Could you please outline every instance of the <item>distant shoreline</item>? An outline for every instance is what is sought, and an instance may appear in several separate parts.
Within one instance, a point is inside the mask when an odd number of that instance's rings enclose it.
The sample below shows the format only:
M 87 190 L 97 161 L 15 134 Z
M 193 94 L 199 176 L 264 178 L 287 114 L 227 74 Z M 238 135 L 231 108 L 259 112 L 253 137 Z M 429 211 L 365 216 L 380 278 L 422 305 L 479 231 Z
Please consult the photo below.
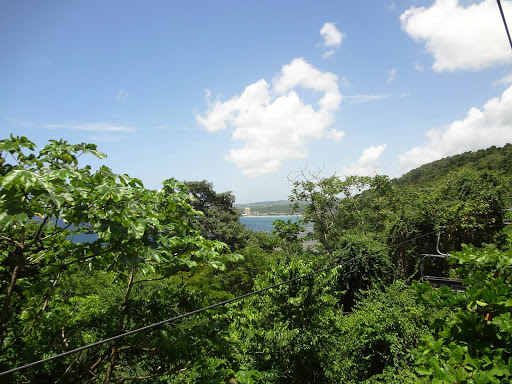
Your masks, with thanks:
M 242 215 L 241 218 L 268 218 L 285 217 L 302 217 L 302 215 L 300 214 L 296 215 L 292 214 L 283 214 L 279 215 Z

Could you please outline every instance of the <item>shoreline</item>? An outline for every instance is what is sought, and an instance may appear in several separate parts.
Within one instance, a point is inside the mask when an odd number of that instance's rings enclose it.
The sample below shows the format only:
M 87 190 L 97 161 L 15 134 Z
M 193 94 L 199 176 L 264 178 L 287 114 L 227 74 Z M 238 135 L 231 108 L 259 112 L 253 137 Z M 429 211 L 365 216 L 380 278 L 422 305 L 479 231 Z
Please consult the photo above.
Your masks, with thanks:
M 271 218 L 288 217 L 302 217 L 302 215 L 284 214 L 282 215 L 243 215 L 239 217 L 242 218 Z

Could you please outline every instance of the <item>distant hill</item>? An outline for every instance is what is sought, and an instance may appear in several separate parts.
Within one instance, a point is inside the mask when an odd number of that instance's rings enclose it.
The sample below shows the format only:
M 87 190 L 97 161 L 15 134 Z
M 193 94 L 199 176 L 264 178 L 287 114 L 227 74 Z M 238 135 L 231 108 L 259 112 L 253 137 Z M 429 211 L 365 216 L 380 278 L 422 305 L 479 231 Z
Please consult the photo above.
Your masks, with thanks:
M 269 214 L 273 213 L 280 214 L 292 214 L 292 210 L 289 200 L 279 200 L 277 201 L 270 201 L 258 202 L 243 204 L 234 204 L 234 207 L 244 213 L 244 208 L 249 207 L 251 210 L 251 212 L 257 212 L 261 214 Z M 303 213 L 303 207 L 302 205 L 296 213 Z
M 503 147 L 499 147 L 493 146 L 487 149 L 480 150 L 473 152 L 469 151 L 461 154 L 447 157 L 421 166 L 393 180 L 399 185 L 419 186 L 429 184 L 445 176 L 451 172 L 461 169 L 466 169 L 478 171 L 485 170 L 496 170 L 501 171 L 508 175 L 512 176 L 512 144 L 507 144 Z M 509 181 L 509 190 L 512 191 L 512 177 Z

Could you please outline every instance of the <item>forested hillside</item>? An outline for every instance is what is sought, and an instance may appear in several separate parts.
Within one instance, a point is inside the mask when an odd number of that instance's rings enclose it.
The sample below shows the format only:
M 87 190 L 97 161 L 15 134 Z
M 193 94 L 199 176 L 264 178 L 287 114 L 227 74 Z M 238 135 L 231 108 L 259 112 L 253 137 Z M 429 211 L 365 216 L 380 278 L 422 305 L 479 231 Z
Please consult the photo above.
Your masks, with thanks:
M 94 144 L 53 141 L 41 149 L 25 137 L 11 137 L 0 142 L 0 382 L 11 383 L 501 383 L 510 383 L 512 376 L 512 226 L 504 224 L 503 213 L 509 206 L 510 145 L 441 160 L 441 165 L 426 165 L 395 181 L 385 176 L 341 178 L 316 175 L 294 179 L 290 200 L 293 207 L 304 207 L 303 220 L 315 228 L 305 239 L 300 237 L 301 223 L 278 221 L 272 234 L 248 231 L 239 221 L 240 213 L 233 205 L 235 198 L 230 192 L 217 192 L 209 181 L 164 180 L 158 191 L 145 188 L 140 180 L 116 173 L 104 166 L 95 171 L 79 163 L 84 156 L 105 157 Z M 451 257 L 425 260 L 423 275 L 461 278 L 466 290 L 454 292 L 448 287 L 437 289 L 422 281 L 421 254 L 437 254 L 438 236 L 440 249 Z M 176 317 L 180 318 L 130 335 L 124 333 Z M 91 242 L 75 242 L 79 234 L 98 234 Z M 229 299 L 237 300 L 198 313 L 192 312 Z M 317 240 L 314 249 L 302 246 L 306 240 Z M 70 353 L 44 363 L 42 360 L 66 352 Z
M 512 144 L 507 144 L 503 147 L 499 147 L 493 146 L 487 149 L 484 149 L 473 152 L 466 152 L 461 154 L 448 157 L 423 165 L 413 170 L 394 180 L 400 185 L 406 185 L 417 186 L 434 182 L 454 171 L 460 170 L 462 168 L 473 171 L 492 170 L 498 170 L 508 175 L 512 175 Z

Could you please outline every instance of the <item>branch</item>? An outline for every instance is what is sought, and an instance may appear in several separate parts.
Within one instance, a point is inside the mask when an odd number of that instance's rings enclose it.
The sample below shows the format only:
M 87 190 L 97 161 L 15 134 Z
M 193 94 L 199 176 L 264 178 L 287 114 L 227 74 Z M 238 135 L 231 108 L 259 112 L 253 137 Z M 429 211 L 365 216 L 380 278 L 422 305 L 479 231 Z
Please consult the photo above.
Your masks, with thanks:
M 50 216 L 46 215 L 38 229 L 34 237 L 32 242 L 28 245 L 29 247 L 33 245 L 36 241 L 37 242 L 44 226 L 49 219 L 49 217 Z
M 0 238 L 2 238 L 12 243 L 18 247 L 19 248 L 21 248 L 21 244 L 16 241 L 15 240 L 5 236 L 1 235 Z
M 81 258 L 80 258 L 64 264 L 50 264 L 50 266 L 66 266 L 66 267 L 75 263 L 76 263 L 92 258 L 96 257 L 108 252 L 112 251 L 112 248 L 109 248 L 98 253 Z
M 46 236 L 41 239 L 41 241 L 43 241 L 62 232 L 70 227 L 73 224 L 68 224 L 67 226 L 60 229 L 61 230 L 56 231 L 52 234 Z M 58 220 L 57 218 L 56 221 Z
M 96 257 L 108 252 L 112 251 L 111 247 L 98 253 L 81 258 L 71 261 L 67 263 L 63 263 L 55 264 L 57 263 L 51 264 L 38 264 L 35 262 L 39 260 L 50 250 L 48 250 L 42 255 L 32 262 L 31 261 L 30 265 L 45 265 L 55 267 L 62 267 L 60 268 L 66 267 L 75 263 L 76 263 L 92 258 Z
M 57 383 L 61 381 L 64 377 L 69 372 L 71 368 L 78 360 L 81 356 L 81 352 L 71 363 L 67 368 L 63 374 L 56 382 Z
M 55 279 L 51 287 L 48 291 L 44 302 L 42 307 L 39 312 L 33 324 L 24 332 L 23 336 L 27 335 L 41 319 L 42 315 L 46 309 L 47 306 L 52 293 L 55 287 L 61 276 L 61 271 L 63 270 L 60 270 Z

